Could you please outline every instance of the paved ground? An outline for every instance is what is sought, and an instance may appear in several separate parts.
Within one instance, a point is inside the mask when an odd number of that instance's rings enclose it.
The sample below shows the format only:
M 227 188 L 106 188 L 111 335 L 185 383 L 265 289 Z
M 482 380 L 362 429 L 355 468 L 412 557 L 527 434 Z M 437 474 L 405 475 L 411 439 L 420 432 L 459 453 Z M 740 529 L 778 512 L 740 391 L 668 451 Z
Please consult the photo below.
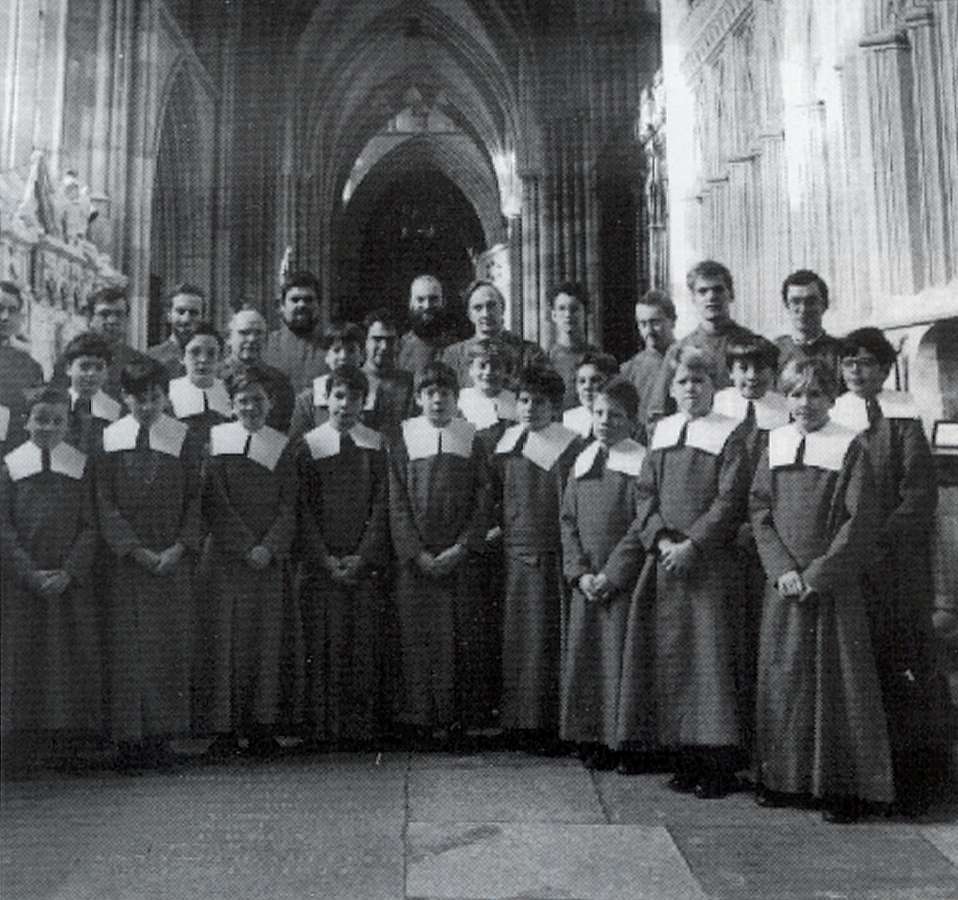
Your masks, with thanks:
M 929 900 L 958 898 L 958 807 L 942 805 L 921 824 L 882 821 L 852 826 L 828 826 L 813 812 L 758 809 L 747 794 L 710 802 L 677 796 L 664 788 L 662 775 L 633 777 L 586 772 L 577 762 L 498 753 L 469 756 L 391 753 L 382 755 L 342 754 L 291 757 L 276 762 L 184 767 L 173 772 L 132 777 L 100 772 L 70 777 L 44 773 L 3 785 L 0 895 L 6 900 L 138 900 L 144 898 L 217 898 L 271 900 L 354 898 L 358 900 L 536 898 L 629 898 L 659 900 L 702 898 Z

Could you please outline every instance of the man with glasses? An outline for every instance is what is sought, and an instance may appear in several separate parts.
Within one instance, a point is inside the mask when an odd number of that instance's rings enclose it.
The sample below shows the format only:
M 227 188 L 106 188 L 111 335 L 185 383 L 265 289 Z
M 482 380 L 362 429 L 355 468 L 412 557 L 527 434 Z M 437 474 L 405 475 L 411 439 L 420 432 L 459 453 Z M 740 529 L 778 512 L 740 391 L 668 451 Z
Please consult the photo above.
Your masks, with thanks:
M 823 316 L 829 305 L 828 287 L 823 279 L 812 270 L 800 269 L 787 276 L 782 285 L 781 294 L 791 325 L 791 332 L 776 339 L 775 343 L 779 348 L 778 376 L 792 359 L 801 360 L 812 357 L 824 359 L 835 374 L 841 390 L 844 386 L 840 362 L 842 343 L 839 339 L 826 333 L 822 324 Z

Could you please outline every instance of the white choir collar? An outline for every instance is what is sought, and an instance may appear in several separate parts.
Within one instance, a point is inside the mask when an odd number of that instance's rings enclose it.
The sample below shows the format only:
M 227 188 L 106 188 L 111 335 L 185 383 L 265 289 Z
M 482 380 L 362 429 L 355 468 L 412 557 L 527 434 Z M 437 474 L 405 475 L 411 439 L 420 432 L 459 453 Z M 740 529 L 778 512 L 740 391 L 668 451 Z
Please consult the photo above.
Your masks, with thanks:
M 521 423 L 506 429 L 496 446 L 496 453 L 511 453 L 522 435 L 528 431 L 528 436 L 521 451 L 523 456 L 545 471 L 551 470 L 557 460 L 572 442 L 579 437 L 577 433 L 554 421 L 546 427 L 537 431 L 528 430 L 527 425 Z
M 464 418 L 480 429 L 495 425 L 501 419 L 516 421 L 516 396 L 512 391 L 504 390 L 494 397 L 488 397 L 475 387 L 466 387 L 459 392 L 458 407 Z
M 104 421 L 114 422 L 119 419 L 123 410 L 121 404 L 101 389 L 90 398 L 92 416 Z M 69 390 L 71 401 L 71 411 L 75 408 L 76 402 L 80 398 L 78 393 L 72 386 Z
M 11 416 L 11 412 L 9 408 L 1 404 L 0 405 L 0 441 L 5 441 L 7 437 Z
M 588 438 L 592 433 L 593 420 L 592 413 L 587 407 L 580 405 L 580 406 L 567 410 L 563 414 L 563 420 L 562 424 L 567 428 L 575 432 L 583 438 Z
M 316 377 L 313 381 L 312 389 L 313 395 L 313 406 L 317 408 L 328 408 L 327 384 L 329 377 L 329 372 Z M 367 374 L 367 378 L 369 386 L 363 407 L 364 411 L 369 411 L 375 408 L 376 397 L 379 389 L 379 382 L 373 383 Z
M 212 386 L 205 389 L 195 385 L 190 381 L 188 376 L 182 376 L 171 381 L 169 385 L 169 396 L 175 416 L 179 419 L 204 413 L 204 395 L 207 399 L 209 409 L 227 418 L 232 418 L 232 406 L 224 382 L 216 377 Z
M 839 471 L 849 447 L 856 437 L 856 432 L 836 422 L 830 420 L 822 428 L 804 435 L 793 423 L 772 430 L 769 434 L 769 464 L 772 469 L 794 465 L 799 445 L 803 437 L 805 438 L 804 465 L 831 471 Z
M 188 430 L 186 425 L 162 413 L 149 429 L 149 449 L 178 458 Z M 136 441 L 141 426 L 132 415 L 128 415 L 104 429 L 103 443 L 105 452 L 114 452 L 135 449 Z
M 848 391 L 838 397 L 829 415 L 833 420 L 856 431 L 863 431 L 869 427 L 866 400 Z M 906 392 L 882 390 L 875 396 L 884 417 L 890 419 L 921 419 L 920 411 L 912 396 Z
M 750 400 L 741 395 L 737 387 L 731 386 L 718 391 L 715 395 L 713 403 L 714 411 L 741 422 L 746 418 L 749 401 L 754 404 L 756 427 L 761 430 L 768 431 L 788 423 L 790 419 L 786 397 L 771 390 L 760 398 Z
M 402 421 L 403 438 L 410 460 L 428 458 L 436 455 L 439 451 L 439 437 L 442 436 L 442 452 L 470 459 L 476 427 L 464 419 L 454 419 L 444 428 L 435 428 L 425 415 Z
M 341 432 L 334 428 L 332 423 L 328 421 L 304 434 L 304 439 L 310 451 L 312 459 L 316 460 L 339 455 L 341 442 Z M 382 437 L 378 432 L 361 424 L 357 423 L 348 433 L 358 448 L 372 450 L 379 450 L 382 446 Z
M 684 412 L 678 412 L 660 420 L 655 426 L 650 449 L 655 450 L 673 447 L 677 444 L 683 426 L 687 425 L 685 445 L 715 455 L 721 453 L 730 435 L 735 431 L 739 423 L 734 419 L 713 410 L 704 416 L 693 418 Z
M 244 455 L 252 461 L 273 472 L 288 442 L 287 436 L 269 426 L 264 426 L 256 432 L 249 432 L 238 420 L 214 426 L 210 433 L 210 452 L 212 456 L 227 455 Z M 249 438 L 249 448 L 245 447 Z
M 3 458 L 12 481 L 18 481 L 36 474 L 42 471 L 42 453 L 41 448 L 29 440 Z M 86 455 L 70 445 L 62 441 L 50 451 L 50 470 L 55 473 L 64 475 L 77 480 L 82 478 L 85 469 Z
M 612 471 L 616 471 L 629 476 L 637 477 L 647 453 L 645 446 L 630 438 L 625 438 L 616 443 L 609 450 L 605 468 Z M 598 441 L 594 441 L 579 454 L 574 465 L 574 476 L 578 479 L 584 477 L 592 471 L 601 445 Z

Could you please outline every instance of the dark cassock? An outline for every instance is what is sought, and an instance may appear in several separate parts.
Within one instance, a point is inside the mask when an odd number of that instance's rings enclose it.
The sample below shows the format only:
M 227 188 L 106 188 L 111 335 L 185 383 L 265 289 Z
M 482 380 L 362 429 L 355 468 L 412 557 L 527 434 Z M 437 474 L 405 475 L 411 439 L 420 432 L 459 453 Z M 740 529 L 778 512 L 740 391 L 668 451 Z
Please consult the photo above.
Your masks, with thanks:
M 171 380 L 186 375 L 186 370 L 183 360 L 184 349 L 175 335 L 171 334 L 168 338 L 160 343 L 150 346 L 147 350 L 147 355 L 161 363 L 166 370 Z
M 482 589 L 476 577 L 476 554 L 483 552 L 488 523 L 488 468 L 484 448 L 471 424 L 457 418 L 441 429 L 434 426 L 423 416 L 403 422 L 403 440 L 390 449 L 390 526 L 398 564 L 396 600 L 402 662 L 402 690 L 396 704 L 394 719 L 404 724 L 436 728 L 483 718 L 474 693 L 482 663 L 478 650 L 482 645 Z M 467 548 L 466 559 L 448 575 L 436 577 L 423 573 L 415 561 L 420 552 L 439 553 L 457 543 Z
M 789 361 L 794 360 L 800 361 L 811 358 L 818 358 L 824 360 L 828 365 L 841 389 L 845 389 L 841 367 L 842 343 L 841 339 L 823 332 L 818 338 L 809 342 L 799 342 L 789 335 L 780 336 L 773 341 L 779 349 L 778 366 L 778 374 L 779 379 Z
M 729 365 L 726 354 L 726 349 L 731 338 L 740 339 L 749 334 L 748 330 L 733 321 L 729 321 L 716 333 L 708 332 L 700 325 L 694 330 L 678 340 L 669 347 L 665 354 L 661 368 L 649 394 L 645 415 L 654 420 L 668 414 L 675 408 L 670 392 L 673 373 L 671 364 L 683 346 L 691 346 L 707 351 L 715 359 L 717 366 L 717 378 L 715 384 L 717 390 L 730 386 Z
M 905 804 L 924 804 L 946 765 L 941 751 L 946 739 L 942 731 L 946 717 L 936 671 L 932 620 L 934 597 L 931 563 L 931 543 L 938 489 L 933 459 L 913 397 L 904 392 L 881 390 L 871 403 L 849 392 L 837 398 L 832 414 L 834 420 L 857 432 L 866 447 L 873 472 L 878 502 L 879 530 L 863 573 L 863 586 L 871 625 L 874 650 L 887 716 L 898 799 Z
M 110 641 L 110 714 L 113 739 L 119 742 L 186 734 L 190 728 L 191 558 L 198 550 L 201 538 L 199 491 L 201 447 L 189 437 L 187 426 L 163 414 L 146 430 L 130 415 L 110 425 L 103 433 L 104 452 L 96 461 L 95 483 L 100 531 L 112 554 L 111 600 L 107 618 Z M 158 553 L 180 542 L 187 553 L 168 575 L 157 575 L 135 562 L 132 553 L 142 547 Z
M 122 417 L 125 409 L 121 403 L 102 390 L 88 398 L 81 397 L 74 389 L 69 388 L 70 406 L 66 441 L 89 456 L 97 456 L 103 450 L 103 432 L 111 424 Z
M 584 355 L 588 353 L 601 353 L 600 349 L 590 344 L 584 344 L 575 348 L 555 343 L 548 351 L 547 356 L 548 365 L 552 368 L 562 377 L 565 387 L 562 407 L 565 411 L 579 404 L 576 388 L 577 369 Z
M 443 333 L 433 340 L 426 340 L 411 330 L 404 333 L 399 339 L 397 357 L 397 365 L 399 369 L 412 373 L 414 377 L 428 365 L 441 359 L 444 351 L 454 340 L 451 334 Z
M 328 371 L 325 359 L 326 351 L 319 345 L 320 333 L 318 327 L 312 334 L 302 337 L 293 333 L 284 323 L 268 334 L 262 358 L 264 363 L 284 373 L 291 383 L 295 395 L 310 386 L 316 377 Z
M 327 422 L 308 432 L 297 450 L 298 500 L 302 565 L 299 606 L 302 614 L 306 662 L 306 722 L 312 736 L 321 741 L 368 741 L 380 734 L 384 724 L 381 697 L 387 596 L 382 578 L 390 559 L 387 463 L 382 435 L 359 423 L 343 434 Z M 321 562 L 328 554 L 338 559 L 357 555 L 363 562 L 354 583 L 338 582 Z
M 218 733 L 246 733 L 278 723 L 281 707 L 281 666 L 285 622 L 288 618 L 288 566 L 296 523 L 296 472 L 288 437 L 268 426 L 251 433 L 238 421 L 213 426 L 202 492 L 203 517 L 211 536 L 209 608 L 202 628 L 213 628 L 201 635 L 199 646 L 205 657 L 201 662 L 207 675 L 197 705 L 203 729 Z M 267 547 L 272 557 L 265 569 L 255 570 L 246 559 L 255 546 Z
M 470 350 L 474 344 L 482 342 L 484 346 L 487 341 L 495 346 L 504 357 L 508 381 L 515 381 L 522 370 L 532 365 L 547 365 L 547 357 L 541 347 L 508 331 L 502 331 L 496 337 L 489 339 L 478 338 L 474 336 L 449 346 L 443 351 L 441 359 L 455 370 L 460 389 L 473 385 L 469 372 L 471 363 Z
M 493 463 L 495 501 L 501 505 L 506 584 L 503 603 L 502 696 L 500 723 L 505 730 L 554 731 L 558 730 L 560 663 L 563 653 L 568 599 L 562 572 L 562 544 L 559 519 L 563 491 L 574 460 L 582 447 L 577 435 L 556 422 L 536 432 L 519 423 L 506 430 L 497 445 Z
M 289 378 L 281 370 L 259 361 L 255 366 L 263 380 L 272 405 L 266 420 L 266 425 L 285 434 L 289 429 L 295 401 L 295 394 Z M 234 373 L 240 371 L 246 367 L 243 363 L 233 359 L 225 361 L 219 375 L 225 382 Z
M 0 473 L 0 554 L 2 561 L 2 632 L 3 638 L 2 733 L 43 730 L 100 734 L 103 724 L 97 598 L 91 576 L 97 539 L 89 462 L 85 455 L 64 441 L 47 452 L 29 441 L 5 456 Z M 43 581 L 37 573 L 44 570 L 64 570 L 71 578 L 66 590 L 58 596 L 45 597 L 40 592 Z
M 0 344 L 0 448 L 16 449 L 28 438 L 24 426 L 27 412 L 23 390 L 42 383 L 44 379 L 42 366 L 25 351 L 7 343 Z
M 657 539 L 666 534 L 675 540 L 690 539 L 699 553 L 689 575 L 678 576 L 659 564 L 656 568 L 655 640 L 656 700 L 659 742 L 666 747 L 733 749 L 740 743 L 740 717 L 736 678 L 738 609 L 741 599 L 741 576 L 733 544 L 746 510 L 749 475 L 748 459 L 743 442 L 736 433 L 738 422 L 714 412 L 692 419 L 681 411 L 658 422 L 639 480 L 639 505 L 635 520 L 606 562 L 603 572 L 613 586 L 626 590 L 638 555 L 657 552 Z
M 831 421 L 820 430 L 804 435 L 792 424 L 771 431 L 767 450 L 758 464 L 750 495 L 750 515 L 758 548 L 768 579 L 762 623 L 758 666 L 756 768 L 758 782 L 768 790 L 824 797 L 855 797 L 869 801 L 890 802 L 893 794 L 889 746 L 861 582 L 877 524 L 874 486 L 868 456 L 851 431 Z M 782 597 L 773 586 L 784 573 L 797 570 L 814 595 L 802 600 Z
M 647 449 L 628 437 L 608 449 L 595 441 L 578 455 L 564 494 L 561 516 L 564 575 L 571 589 L 566 642 L 561 675 L 560 738 L 579 743 L 597 743 L 612 749 L 651 750 L 657 743 L 654 715 L 654 642 L 652 601 L 647 594 L 635 597 L 634 590 L 645 556 L 632 553 L 622 574 L 624 587 L 615 589 L 607 600 L 595 602 L 588 600 L 577 584 L 582 575 L 599 573 L 620 540 L 631 527 L 638 510 L 638 478 Z
M 647 428 L 649 424 L 649 410 L 656 382 L 660 374 L 666 355 L 655 349 L 646 348 L 640 351 L 620 366 L 620 374 L 634 385 L 638 393 L 639 401 L 638 421 L 642 426 Z
M 183 422 L 196 434 L 202 446 L 206 447 L 212 427 L 226 422 L 233 418 L 232 406 L 230 398 L 223 381 L 218 377 L 210 387 L 204 388 L 194 385 L 186 375 L 170 381 L 168 391 L 170 407 L 175 418 Z

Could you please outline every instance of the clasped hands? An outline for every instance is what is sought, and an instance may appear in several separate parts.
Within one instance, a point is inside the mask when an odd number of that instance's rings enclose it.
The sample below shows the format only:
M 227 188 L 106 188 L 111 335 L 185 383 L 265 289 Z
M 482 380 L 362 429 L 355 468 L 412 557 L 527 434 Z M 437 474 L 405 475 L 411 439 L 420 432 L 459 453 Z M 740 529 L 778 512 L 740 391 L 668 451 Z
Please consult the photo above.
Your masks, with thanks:
M 698 557 L 698 549 L 688 537 L 677 541 L 664 535 L 658 539 L 656 544 L 661 565 L 669 572 L 676 576 L 683 577 L 690 574 Z
M 611 597 L 614 592 L 613 586 L 603 573 L 595 574 L 587 573 L 580 576 L 578 580 L 578 586 L 589 602 L 599 603 L 605 602 Z
M 323 566 L 328 570 L 334 582 L 350 585 L 354 585 L 358 582 L 361 569 L 363 565 L 363 558 L 358 555 L 349 555 L 338 557 L 328 554 L 324 558 Z
M 179 542 L 162 551 L 155 552 L 145 547 L 137 547 L 131 555 L 135 562 L 156 576 L 165 576 L 173 572 L 185 553 L 185 547 Z
M 36 590 L 41 596 L 49 598 L 61 596 L 66 590 L 72 579 L 69 573 L 64 570 L 56 569 L 49 570 L 38 570 L 34 572 Z
M 433 554 L 424 550 L 417 555 L 416 562 L 421 571 L 426 575 L 437 578 L 444 577 L 449 574 L 463 561 L 467 552 L 465 546 L 457 543 L 437 554 Z
M 805 581 L 798 570 L 790 570 L 779 577 L 775 585 L 776 589 L 783 598 L 792 600 L 796 602 L 804 602 L 811 598 L 815 592 Z

